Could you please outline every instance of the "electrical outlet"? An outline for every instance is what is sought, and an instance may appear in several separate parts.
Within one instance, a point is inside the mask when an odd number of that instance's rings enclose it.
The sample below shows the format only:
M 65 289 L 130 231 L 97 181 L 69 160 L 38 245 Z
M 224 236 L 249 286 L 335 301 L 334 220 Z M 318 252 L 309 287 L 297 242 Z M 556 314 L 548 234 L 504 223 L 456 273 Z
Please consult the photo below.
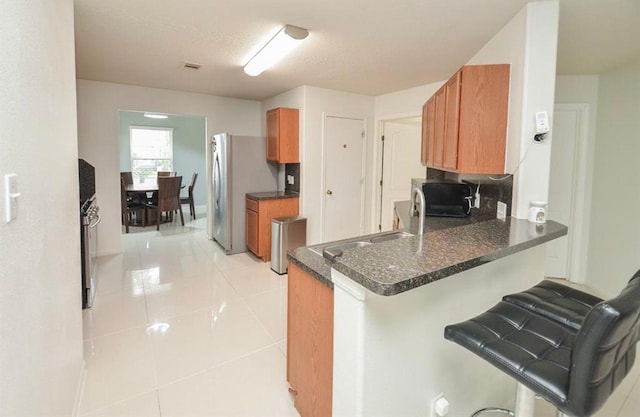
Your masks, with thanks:
M 430 417 L 439 417 L 437 413 L 436 412 L 436 404 L 439 399 L 444 397 L 444 395 L 443 393 L 439 393 L 438 395 L 431 400 L 430 407 Z
M 502 202 L 498 202 L 497 205 L 497 211 L 496 218 L 499 219 L 504 219 L 506 218 L 507 210 L 507 204 Z

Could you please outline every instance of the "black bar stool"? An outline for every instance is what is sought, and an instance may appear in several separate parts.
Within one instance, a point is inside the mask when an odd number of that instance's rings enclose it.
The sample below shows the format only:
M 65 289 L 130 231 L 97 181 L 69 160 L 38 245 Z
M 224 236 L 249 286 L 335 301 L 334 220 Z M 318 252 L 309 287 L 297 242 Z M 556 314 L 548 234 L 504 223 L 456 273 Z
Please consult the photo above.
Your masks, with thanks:
M 524 292 L 511 295 L 486 312 L 472 319 L 445 328 L 445 338 L 455 342 L 471 351 L 514 378 L 518 383 L 516 402 L 516 417 L 533 416 L 533 400 L 537 394 L 550 402 L 562 413 L 578 417 L 588 417 L 600 408 L 630 370 L 635 360 L 635 347 L 640 335 L 640 271 L 638 271 L 619 295 L 610 300 L 593 303 L 598 299 L 555 283 L 544 282 Z M 477 411 L 474 415 L 497 410 L 489 408 Z
M 537 313 L 559 323 L 569 327 L 577 332 L 581 328 L 584 318 L 595 305 L 603 301 L 603 299 L 587 293 L 553 281 L 545 280 L 535 286 L 525 291 L 505 296 L 503 300 L 520 306 L 526 309 Z

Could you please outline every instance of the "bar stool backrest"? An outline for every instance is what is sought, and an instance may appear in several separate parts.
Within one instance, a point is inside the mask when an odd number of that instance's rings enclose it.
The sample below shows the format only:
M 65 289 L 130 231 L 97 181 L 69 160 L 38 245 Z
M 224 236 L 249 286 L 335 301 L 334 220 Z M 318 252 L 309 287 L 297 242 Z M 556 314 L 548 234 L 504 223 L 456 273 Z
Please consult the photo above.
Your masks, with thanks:
M 603 405 L 606 400 L 633 366 L 636 354 L 636 344 L 639 338 L 640 328 L 640 269 L 631 279 L 627 285 L 618 296 L 595 305 L 588 313 L 577 336 L 572 354 L 568 396 L 568 412 L 577 415 L 590 415 Z

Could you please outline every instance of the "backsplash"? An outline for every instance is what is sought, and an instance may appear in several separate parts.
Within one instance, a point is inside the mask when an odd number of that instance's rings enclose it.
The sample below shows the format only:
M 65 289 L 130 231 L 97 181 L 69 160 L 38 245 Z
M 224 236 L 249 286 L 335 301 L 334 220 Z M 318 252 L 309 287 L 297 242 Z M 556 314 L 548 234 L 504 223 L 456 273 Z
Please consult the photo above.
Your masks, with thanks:
M 436 169 L 427 168 L 427 181 L 443 181 L 464 182 L 470 185 L 474 196 L 480 185 L 480 209 L 472 208 L 471 215 L 479 219 L 484 219 L 488 220 L 496 217 L 497 206 L 497 202 L 500 201 L 507 203 L 507 216 L 511 216 L 511 211 L 513 187 L 513 176 L 509 175 L 506 179 L 504 174 L 499 176 L 500 180 L 492 180 L 490 175 L 477 175 L 459 174 L 441 171 Z
M 300 193 L 300 163 L 289 163 L 285 165 L 285 192 L 291 192 Z M 294 184 L 289 184 L 289 181 L 286 179 L 291 175 L 294 180 Z

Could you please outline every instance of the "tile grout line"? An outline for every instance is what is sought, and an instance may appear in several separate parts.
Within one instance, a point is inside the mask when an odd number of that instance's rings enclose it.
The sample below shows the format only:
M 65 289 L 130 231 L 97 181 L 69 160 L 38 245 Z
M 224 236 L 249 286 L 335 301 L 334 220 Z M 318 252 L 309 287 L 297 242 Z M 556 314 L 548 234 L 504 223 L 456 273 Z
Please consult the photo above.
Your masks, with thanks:
M 149 394 L 153 392 L 157 392 L 157 389 L 151 390 L 135 394 L 135 395 L 127 397 L 103 406 L 101 406 L 90 411 L 80 415 L 80 417 L 88 417 L 93 415 L 97 413 L 100 413 L 109 408 L 120 405 L 132 400 Z
M 244 359 L 268 349 L 275 347 L 279 351 L 277 343 L 272 343 L 256 349 L 245 353 L 241 355 L 231 359 L 225 361 L 218 364 L 206 367 L 198 371 L 188 375 L 167 383 L 158 386 L 157 390 L 163 389 L 174 384 L 182 382 L 195 376 L 200 375 L 205 373 L 222 367 L 234 362 Z
M 245 298 L 243 298 L 245 297 L 241 298 L 246 307 L 254 318 L 260 325 L 267 334 L 274 342 L 276 345 L 280 343 L 280 341 L 277 341 L 271 334 L 262 321 L 253 310 Z M 280 289 L 277 290 L 280 291 Z
M 636 378 L 635 382 L 632 384 L 631 388 L 625 397 L 620 406 L 616 415 L 616 417 L 620 417 L 623 410 L 624 410 L 625 406 L 630 399 L 631 395 L 636 387 L 640 384 L 640 376 L 639 374 Z

